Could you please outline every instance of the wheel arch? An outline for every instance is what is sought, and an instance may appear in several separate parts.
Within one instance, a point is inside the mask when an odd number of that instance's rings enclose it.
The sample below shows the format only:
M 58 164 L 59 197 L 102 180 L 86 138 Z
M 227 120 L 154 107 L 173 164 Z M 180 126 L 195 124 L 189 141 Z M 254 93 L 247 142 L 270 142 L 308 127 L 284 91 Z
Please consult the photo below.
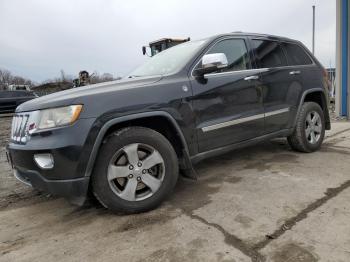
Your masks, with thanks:
M 313 89 L 306 90 L 302 95 L 298 108 L 296 116 L 294 123 L 294 127 L 296 124 L 296 122 L 300 112 L 302 106 L 304 102 L 314 102 L 318 104 L 319 104 L 323 111 L 325 119 L 325 129 L 330 131 L 331 127 L 330 118 L 328 108 L 328 102 L 329 104 L 325 90 L 322 88 L 311 88 Z
M 101 145 L 106 137 L 119 129 L 130 126 L 138 126 L 147 127 L 159 132 L 166 137 L 173 146 L 178 156 L 179 160 L 180 168 L 188 170 L 193 170 L 192 164 L 190 160 L 188 147 L 184 136 L 179 126 L 174 118 L 168 113 L 164 111 L 154 111 L 150 112 L 138 113 L 115 118 L 108 121 L 103 125 L 98 134 L 92 149 L 84 175 L 90 177 Z M 157 125 L 151 121 L 157 119 L 161 119 L 167 121 L 162 123 L 162 125 Z

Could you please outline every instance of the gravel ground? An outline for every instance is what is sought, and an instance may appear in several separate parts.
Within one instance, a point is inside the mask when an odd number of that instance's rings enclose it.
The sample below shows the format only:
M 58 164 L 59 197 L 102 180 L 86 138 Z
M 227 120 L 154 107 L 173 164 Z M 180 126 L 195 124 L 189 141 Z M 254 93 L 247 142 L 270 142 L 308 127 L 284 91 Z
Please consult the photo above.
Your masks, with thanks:
M 31 203 L 35 203 L 39 201 L 44 200 L 50 197 L 46 194 L 42 194 L 39 192 L 29 187 L 24 185 L 18 181 L 14 178 L 10 167 L 7 162 L 6 153 L 5 148 L 9 141 L 10 133 L 12 118 L 10 115 L 5 117 L 0 117 L 0 209 L 8 206 L 9 205 L 17 206 L 20 205 L 25 205 L 29 202 Z
M 2 151 L 4 147 L 5 147 L 8 142 L 9 138 L 11 125 L 12 117 L 8 116 L 6 117 L 0 117 L 0 147 Z
M 328 132 L 322 150 L 311 154 L 302 154 L 291 151 L 284 138 L 278 139 L 207 160 L 196 166 L 199 177 L 198 182 L 180 178 L 173 194 L 161 207 L 148 213 L 124 216 L 112 214 L 99 206 L 93 206 L 82 208 L 71 205 L 64 200 L 42 194 L 16 181 L 6 161 L 4 147 L 9 136 L 10 118 L 0 118 L 0 143 L 1 147 L 0 172 L 0 261 L 145 261 L 248 261 L 299 262 L 331 261 L 344 262 L 350 261 L 350 226 L 349 222 L 350 208 L 350 123 L 345 121 L 333 123 L 332 131 Z

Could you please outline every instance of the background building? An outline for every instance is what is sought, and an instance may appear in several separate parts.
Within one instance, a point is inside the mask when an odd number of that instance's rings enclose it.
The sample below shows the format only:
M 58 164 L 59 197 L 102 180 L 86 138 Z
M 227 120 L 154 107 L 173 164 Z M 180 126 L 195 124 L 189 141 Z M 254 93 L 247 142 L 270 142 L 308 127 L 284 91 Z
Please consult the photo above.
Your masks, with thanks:
M 349 92 L 350 80 L 350 63 L 349 40 L 350 36 L 349 29 L 349 11 L 350 9 L 349 4 L 349 0 L 337 0 L 336 7 L 337 12 L 336 37 L 336 79 L 335 102 L 336 108 L 335 108 L 337 116 L 343 116 L 349 118 L 350 106 L 350 100 L 348 96 Z

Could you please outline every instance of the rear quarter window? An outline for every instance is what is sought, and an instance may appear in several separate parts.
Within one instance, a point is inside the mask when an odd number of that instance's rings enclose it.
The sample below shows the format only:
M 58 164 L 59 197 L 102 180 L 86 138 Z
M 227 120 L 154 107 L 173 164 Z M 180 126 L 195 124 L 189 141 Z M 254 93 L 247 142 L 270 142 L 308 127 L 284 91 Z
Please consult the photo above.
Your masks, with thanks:
M 287 58 L 289 66 L 290 65 L 308 65 L 313 63 L 309 56 L 303 48 L 296 44 L 288 43 L 282 43 L 282 47 L 283 47 L 286 53 Z

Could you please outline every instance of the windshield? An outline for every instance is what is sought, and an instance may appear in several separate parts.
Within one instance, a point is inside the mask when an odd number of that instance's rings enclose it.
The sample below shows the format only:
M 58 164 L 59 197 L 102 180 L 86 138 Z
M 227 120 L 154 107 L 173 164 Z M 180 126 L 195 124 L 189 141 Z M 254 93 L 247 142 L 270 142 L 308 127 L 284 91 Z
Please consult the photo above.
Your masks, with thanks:
M 187 42 L 170 48 L 157 54 L 148 60 L 140 66 L 135 70 L 129 74 L 129 77 L 136 77 L 158 75 L 162 75 L 175 73 L 179 71 L 193 56 L 202 46 L 205 42 L 205 39 L 200 41 Z

